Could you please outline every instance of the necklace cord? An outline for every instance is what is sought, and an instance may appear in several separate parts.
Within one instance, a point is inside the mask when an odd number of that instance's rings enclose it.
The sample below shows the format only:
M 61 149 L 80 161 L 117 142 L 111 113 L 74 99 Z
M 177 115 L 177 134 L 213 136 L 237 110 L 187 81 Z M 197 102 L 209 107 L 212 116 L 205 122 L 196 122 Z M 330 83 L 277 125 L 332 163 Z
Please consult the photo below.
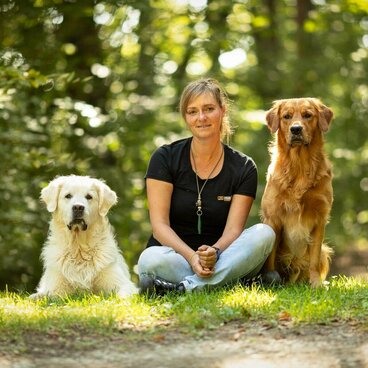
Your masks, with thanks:
M 198 218 L 197 227 L 198 234 L 201 234 L 201 217 L 203 213 L 202 208 L 202 204 L 201 195 L 204 188 L 208 181 L 220 162 L 222 158 L 224 153 L 224 149 L 222 149 L 221 155 L 202 186 L 200 190 L 199 185 L 199 183 L 197 169 L 193 152 L 192 148 L 191 147 L 190 151 L 193 161 L 195 174 L 196 176 L 196 182 L 198 197 L 197 196 L 196 206 L 197 210 L 196 213 Z

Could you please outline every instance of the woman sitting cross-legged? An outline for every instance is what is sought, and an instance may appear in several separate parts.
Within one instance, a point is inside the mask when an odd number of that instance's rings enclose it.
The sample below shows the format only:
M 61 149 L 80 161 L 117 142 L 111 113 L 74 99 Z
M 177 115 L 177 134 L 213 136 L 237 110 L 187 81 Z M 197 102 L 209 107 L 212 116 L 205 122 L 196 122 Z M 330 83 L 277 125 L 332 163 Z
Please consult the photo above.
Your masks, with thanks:
M 150 218 L 153 233 L 139 259 L 138 264 L 141 292 L 155 292 L 160 295 L 168 291 L 187 292 L 198 291 L 208 287 L 216 287 L 232 283 L 242 278 L 251 278 L 257 275 L 271 251 L 275 238 L 274 231 L 268 225 L 260 224 L 244 229 L 257 190 L 257 169 L 253 159 L 223 143 L 223 139 L 229 136 L 231 132 L 228 116 L 228 99 L 225 91 L 217 81 L 212 79 L 200 79 L 189 84 L 183 91 L 180 102 L 181 113 L 192 136 L 158 148 L 151 157 L 146 175 L 146 184 Z

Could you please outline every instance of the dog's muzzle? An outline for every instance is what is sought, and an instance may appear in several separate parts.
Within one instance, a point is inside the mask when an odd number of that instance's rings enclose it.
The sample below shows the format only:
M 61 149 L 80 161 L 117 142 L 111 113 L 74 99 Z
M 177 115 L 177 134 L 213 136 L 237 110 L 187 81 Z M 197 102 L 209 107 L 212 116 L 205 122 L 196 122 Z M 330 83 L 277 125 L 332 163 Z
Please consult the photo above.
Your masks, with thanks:
M 67 226 L 69 230 L 71 230 L 75 227 L 81 227 L 82 230 L 85 231 L 87 230 L 88 226 L 84 219 L 83 218 L 79 218 L 77 219 L 73 219 Z
M 290 144 L 291 146 L 305 144 L 303 134 L 303 127 L 300 125 L 294 125 L 290 127 Z
M 88 226 L 83 217 L 85 208 L 83 205 L 80 205 L 76 204 L 78 205 L 73 205 L 72 210 L 72 220 L 67 226 L 69 230 L 71 230 L 75 227 L 79 228 L 80 227 L 83 231 L 87 230 Z

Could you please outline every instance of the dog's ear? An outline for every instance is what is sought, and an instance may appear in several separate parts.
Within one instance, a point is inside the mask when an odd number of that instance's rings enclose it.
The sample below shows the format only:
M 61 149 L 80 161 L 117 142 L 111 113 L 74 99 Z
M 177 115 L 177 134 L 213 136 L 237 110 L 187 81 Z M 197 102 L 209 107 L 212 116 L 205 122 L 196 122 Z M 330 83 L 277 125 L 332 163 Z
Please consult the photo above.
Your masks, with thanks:
M 97 190 L 99 197 L 99 212 L 100 216 L 106 216 L 106 215 L 111 207 L 117 203 L 117 196 L 115 192 L 109 188 L 106 184 L 99 180 L 95 180 L 97 181 Z
M 319 101 L 318 108 L 319 114 L 319 118 L 318 123 L 320 128 L 322 132 L 327 132 L 329 128 L 329 125 L 333 117 L 333 113 L 332 110 L 320 102 Z
M 272 108 L 266 112 L 266 119 L 269 130 L 270 128 L 271 133 L 275 133 L 278 130 L 280 122 L 279 119 L 279 115 L 278 117 L 279 111 L 280 103 L 279 101 L 275 101 Z
M 63 180 L 64 182 L 63 177 L 58 177 L 51 181 L 46 187 L 41 190 L 41 194 L 40 199 L 46 204 L 48 212 L 54 212 L 57 208 L 59 194 L 62 186 Z

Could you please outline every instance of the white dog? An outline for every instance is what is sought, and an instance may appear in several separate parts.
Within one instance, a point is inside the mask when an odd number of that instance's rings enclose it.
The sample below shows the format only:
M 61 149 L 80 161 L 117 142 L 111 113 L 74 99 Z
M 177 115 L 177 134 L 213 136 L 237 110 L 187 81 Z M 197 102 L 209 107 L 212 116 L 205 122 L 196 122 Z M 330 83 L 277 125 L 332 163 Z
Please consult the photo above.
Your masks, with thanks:
M 117 201 L 116 193 L 100 180 L 84 176 L 59 176 L 41 191 L 41 199 L 46 203 L 48 211 L 52 213 L 48 238 L 43 248 L 41 257 L 44 264 L 44 273 L 37 288 L 37 292 L 30 297 L 36 299 L 46 296 L 60 296 L 79 290 L 84 290 L 96 292 L 114 292 L 122 298 L 138 292 L 138 290 L 131 280 L 127 265 L 116 243 L 111 226 L 106 216 L 109 210 Z

